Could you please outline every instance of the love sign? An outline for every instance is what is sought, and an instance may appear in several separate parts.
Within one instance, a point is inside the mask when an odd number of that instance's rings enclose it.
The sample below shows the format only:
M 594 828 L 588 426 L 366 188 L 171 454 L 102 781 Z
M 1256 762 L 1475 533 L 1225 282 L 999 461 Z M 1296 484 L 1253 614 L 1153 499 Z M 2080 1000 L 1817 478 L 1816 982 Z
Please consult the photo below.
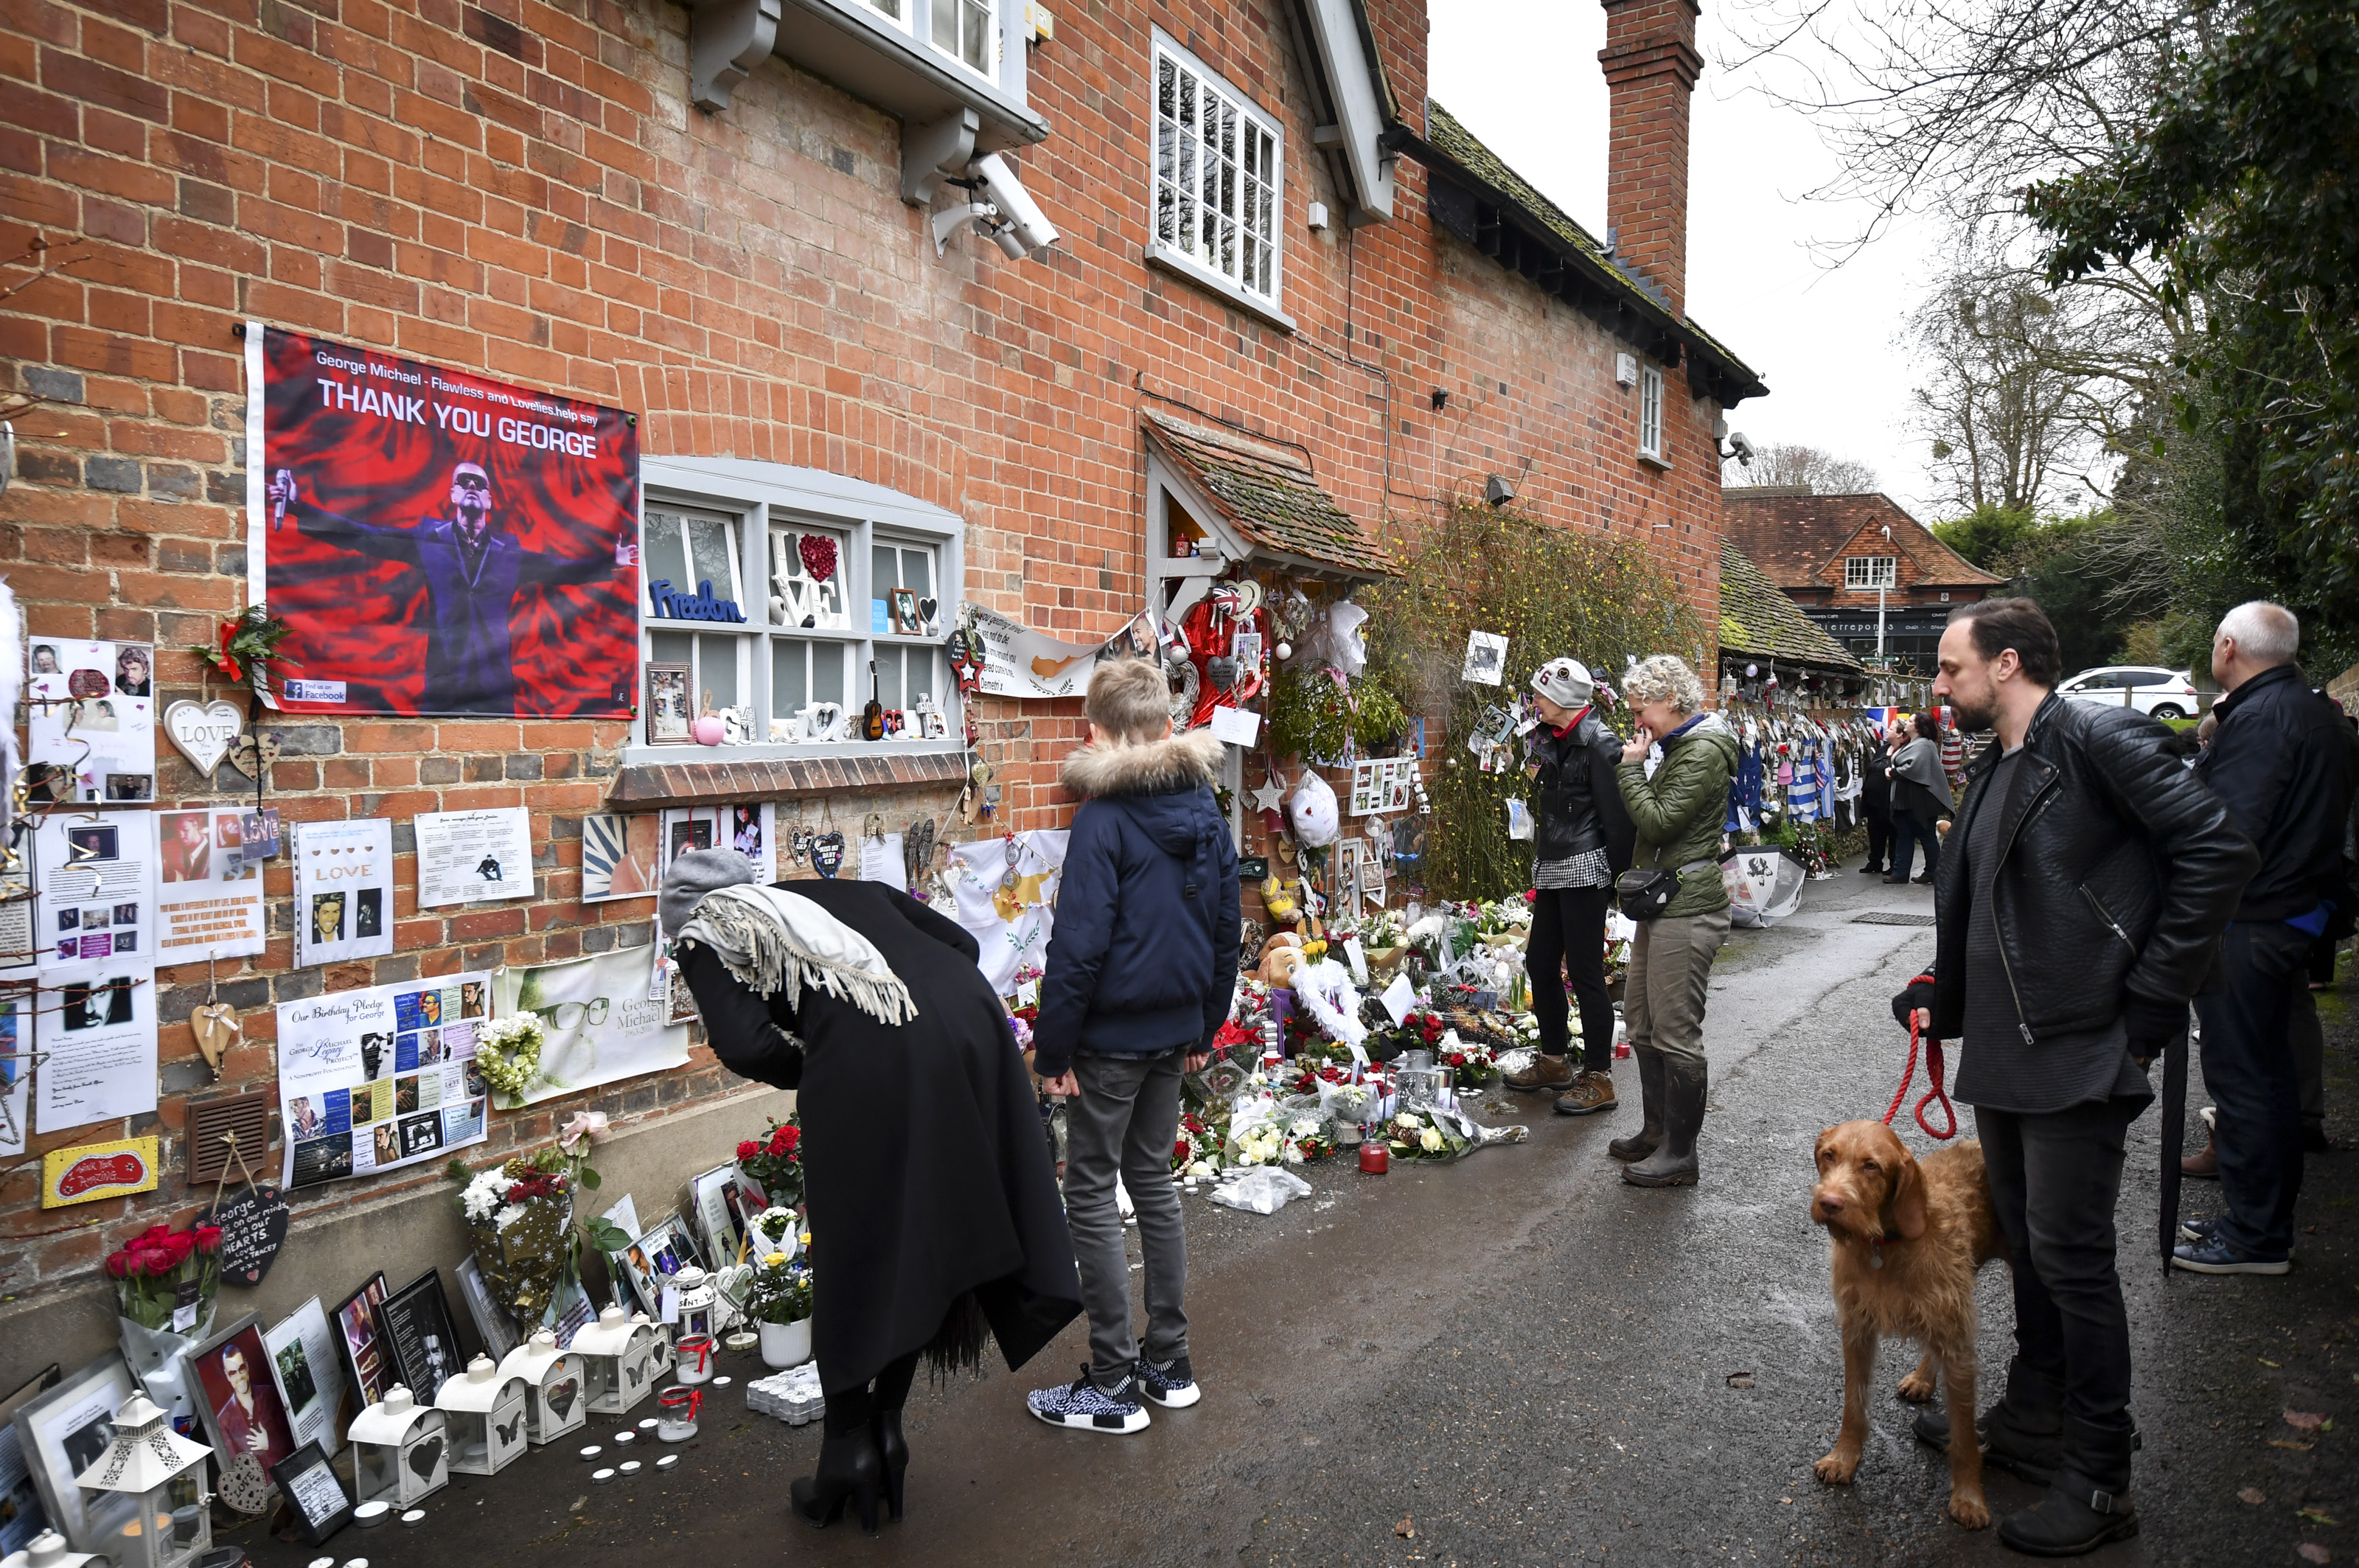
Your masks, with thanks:
M 251 1186 L 200 1213 L 197 1223 L 221 1226 L 220 1259 L 223 1283 L 249 1288 L 259 1284 L 285 1243 L 290 1217 L 289 1205 L 276 1188 Z
M 164 723 L 169 737 L 198 771 L 209 779 L 236 741 L 245 723 L 242 711 L 229 701 L 218 700 L 205 705 L 181 699 L 165 709 Z

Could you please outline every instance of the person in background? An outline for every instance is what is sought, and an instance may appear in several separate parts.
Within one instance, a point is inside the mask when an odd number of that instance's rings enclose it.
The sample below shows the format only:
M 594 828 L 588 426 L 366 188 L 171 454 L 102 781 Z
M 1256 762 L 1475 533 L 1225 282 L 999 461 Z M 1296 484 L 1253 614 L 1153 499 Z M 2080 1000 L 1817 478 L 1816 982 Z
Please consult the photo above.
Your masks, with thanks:
M 2076 1555 L 2137 1532 L 2129 1496 L 2136 1429 L 2130 1413 L 2131 1334 L 2116 1263 L 2115 1211 L 2129 1125 L 2154 1097 L 2144 1065 L 2185 1031 L 2189 1003 L 2256 857 L 2216 799 L 2180 765 L 2165 726 L 2134 711 L 2072 702 L 2054 693 L 2062 660 L 2053 626 L 2031 600 L 2002 597 L 1960 606 L 1941 637 L 1937 691 L 1968 727 L 1995 729 L 1996 743 L 1975 762 L 1936 885 L 1935 963 L 1892 1000 L 1895 1019 L 1963 1046 L 1954 1094 L 1973 1107 L 1993 1209 L 2011 1270 L 2017 1350 L 2000 1402 L 1984 1414 L 1928 1408 L 1914 1423 L 1922 1442 L 1979 1441 L 1989 1460 L 2047 1489 L 2039 1503 L 1999 1522 L 2000 1541 L 2029 1554 Z
M 1641 1073 L 1643 1125 L 1637 1134 L 1611 1142 L 1609 1154 L 1625 1162 L 1624 1181 L 1643 1187 L 1692 1185 L 1698 1179 L 1697 1140 L 1704 1114 L 1709 1073 L 1701 1040 L 1709 972 L 1730 931 L 1729 899 L 1717 861 L 1738 749 L 1737 736 L 1720 714 L 1700 713 L 1704 694 L 1696 674 L 1675 656 L 1655 655 L 1630 668 L 1623 691 L 1637 723 L 1636 737 L 1622 750 L 1616 780 L 1636 835 L 1632 877 L 1644 867 L 1675 877 L 1677 891 L 1658 918 L 1638 920 L 1625 979 L 1625 1015 L 1628 1038 Z M 1663 758 L 1649 777 L 1647 759 L 1658 742 Z
M 1142 1399 L 1176 1410 L 1198 1403 L 1183 1310 L 1187 1245 L 1179 1198 L 1169 1176 L 1183 1073 L 1202 1070 L 1232 1005 L 1242 931 L 1236 854 L 1212 789 L 1224 748 L 1207 729 L 1174 735 L 1167 680 L 1155 659 L 1100 660 L 1083 702 L 1092 739 L 1064 763 L 1063 783 L 1083 800 L 1073 818 L 1034 1028 L 1035 1066 L 1049 1094 L 1067 1096 L 1068 1140 L 1064 1192 L 1090 1333 L 1090 1360 L 1072 1384 L 1030 1392 L 1028 1410 L 1049 1425 L 1104 1433 L 1136 1432 L 1149 1424 Z M 1120 1177 L 1136 1213 L 1147 1323 L 1143 1345 L 1133 1334 L 1130 1272 L 1114 1189 Z
M 1867 852 L 1861 872 L 1865 875 L 1881 875 L 1895 866 L 1895 826 L 1892 810 L 1892 747 L 1887 728 L 1879 728 L 1869 740 L 1863 756 L 1861 809 L 1867 833 Z
M 2314 1007 L 2307 988 L 2309 954 L 2348 893 L 2343 852 L 2358 761 L 2341 715 L 2303 681 L 2296 663 L 2299 621 L 2278 604 L 2255 600 L 2229 611 L 2214 635 L 2212 671 L 2227 693 L 2212 709 L 2220 728 L 2194 769 L 2260 851 L 2260 866 L 2245 887 L 2223 941 L 2218 969 L 2195 1003 L 2201 1024 L 2201 1072 L 2215 1102 L 2213 1141 L 2225 1214 L 2183 1225 L 2173 1266 L 2206 1274 L 2285 1274 L 2290 1268 L 2295 1205 L 2303 1177 L 2302 1071 L 2292 1030 L 2297 1010 Z
M 1940 758 L 1938 719 L 1929 712 L 1915 715 L 1912 735 L 1896 752 L 1892 760 L 1896 855 L 1893 872 L 1884 878 L 1887 884 L 1904 884 L 1911 881 L 1910 869 L 1917 845 L 1922 844 L 1925 856 L 1925 873 L 1912 879 L 1922 884 L 1933 883 L 1941 853 L 1936 823 L 1950 817 L 1954 800 Z
M 1634 833 L 1614 777 L 1622 746 L 1593 711 L 1593 678 L 1581 664 L 1561 657 L 1540 667 L 1531 682 L 1542 725 L 1527 742 L 1535 823 L 1533 916 L 1525 958 L 1540 1035 L 1539 1052 L 1531 1066 L 1505 1079 L 1516 1091 L 1562 1090 L 1554 1106 L 1560 1115 L 1585 1115 L 1613 1109 L 1617 1102 L 1611 1072 L 1614 1016 L 1604 971 L 1603 944 L 1614 877 L 1630 866 Z M 1577 1073 L 1569 1057 L 1567 974 L 1580 1006 L 1584 1062 Z
M 1938 745 L 1943 775 L 1952 799 L 1962 789 L 1967 755 L 1962 728 L 1957 724 L 1953 711 L 1945 724 L 1940 713 L 1933 714 L 1936 727 L 1932 736 Z

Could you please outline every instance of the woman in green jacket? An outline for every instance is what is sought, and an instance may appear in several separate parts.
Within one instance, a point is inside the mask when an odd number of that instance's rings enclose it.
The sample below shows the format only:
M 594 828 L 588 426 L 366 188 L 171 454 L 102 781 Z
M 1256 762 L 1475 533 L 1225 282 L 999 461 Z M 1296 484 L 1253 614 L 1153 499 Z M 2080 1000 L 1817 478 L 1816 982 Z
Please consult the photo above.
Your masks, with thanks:
M 1613 1141 L 1608 1151 L 1625 1163 L 1624 1180 L 1640 1186 L 1690 1185 L 1697 1181 L 1696 1139 L 1705 1110 L 1707 1066 L 1701 1038 L 1709 971 L 1730 930 L 1729 901 L 1717 863 L 1739 743 L 1717 713 L 1701 713 L 1704 692 L 1696 673 L 1673 655 L 1656 655 L 1635 665 L 1626 672 L 1624 691 L 1638 723 L 1637 738 L 1624 749 L 1616 779 L 1637 837 L 1634 872 L 1656 866 L 1678 876 L 1679 889 L 1659 918 L 1638 921 L 1625 988 L 1624 1018 L 1641 1078 L 1644 1123 L 1638 1134 Z M 1660 743 L 1664 757 L 1650 779 L 1645 767 L 1651 744 Z

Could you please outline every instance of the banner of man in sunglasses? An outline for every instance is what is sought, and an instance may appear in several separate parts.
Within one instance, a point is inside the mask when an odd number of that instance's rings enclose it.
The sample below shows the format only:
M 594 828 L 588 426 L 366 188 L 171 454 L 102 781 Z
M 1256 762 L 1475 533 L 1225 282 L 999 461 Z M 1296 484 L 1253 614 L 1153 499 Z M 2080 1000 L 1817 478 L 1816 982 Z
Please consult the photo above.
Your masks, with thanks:
M 249 564 L 253 595 L 292 629 L 280 647 L 279 703 L 290 713 L 626 717 L 635 696 L 637 642 L 639 457 L 634 426 L 624 412 L 398 356 L 253 323 L 247 327 Z

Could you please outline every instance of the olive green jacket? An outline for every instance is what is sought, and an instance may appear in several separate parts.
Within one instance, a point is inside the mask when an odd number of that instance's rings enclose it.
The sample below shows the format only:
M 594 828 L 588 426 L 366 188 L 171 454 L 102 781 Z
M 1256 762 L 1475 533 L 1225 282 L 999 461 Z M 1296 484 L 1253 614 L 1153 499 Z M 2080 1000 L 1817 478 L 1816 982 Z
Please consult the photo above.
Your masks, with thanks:
M 1650 780 L 1641 762 L 1621 762 L 1616 772 L 1621 792 L 1637 835 L 1634 869 L 1658 866 L 1672 869 L 1701 860 L 1708 866 L 1682 875 L 1680 889 L 1664 911 L 1664 919 L 1709 913 L 1727 907 L 1729 901 L 1717 863 L 1739 746 L 1735 735 L 1718 713 L 1709 713 L 1666 745 L 1664 759 Z

